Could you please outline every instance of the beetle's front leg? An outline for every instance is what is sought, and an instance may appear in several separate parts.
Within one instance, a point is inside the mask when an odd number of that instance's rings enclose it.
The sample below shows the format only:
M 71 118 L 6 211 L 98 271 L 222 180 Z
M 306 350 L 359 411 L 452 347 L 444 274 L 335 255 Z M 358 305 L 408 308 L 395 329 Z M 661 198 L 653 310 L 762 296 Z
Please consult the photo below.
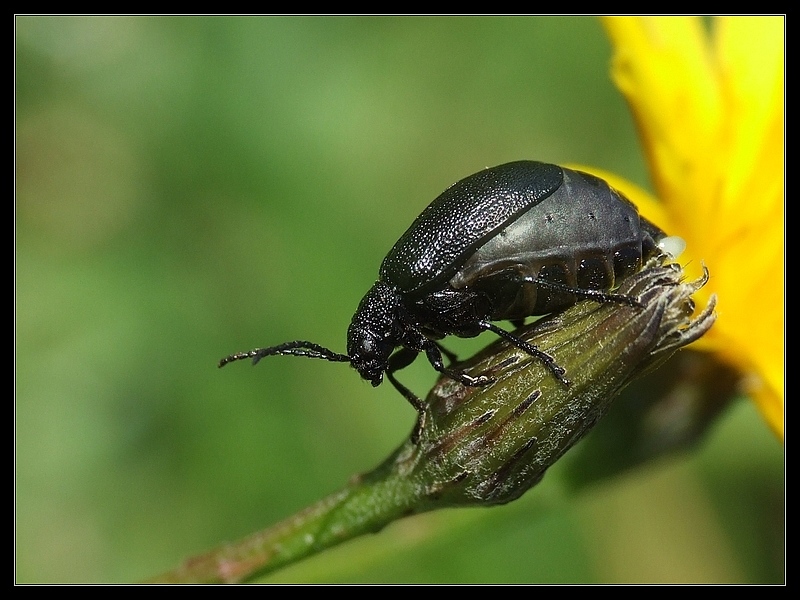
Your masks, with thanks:
M 428 339 L 423 348 L 429 361 L 435 370 L 469 387 L 481 387 L 492 383 L 494 379 L 482 375 L 477 377 L 472 377 L 463 372 L 455 371 L 445 367 L 442 360 L 442 356 L 438 344 Z
M 386 371 L 386 376 L 398 392 L 413 406 L 417 413 L 417 420 L 411 435 L 411 439 L 413 443 L 417 442 L 425 425 L 425 413 L 423 401 L 406 387 L 398 381 L 394 375 L 396 371 L 408 366 L 415 360 L 419 352 L 407 347 L 403 347 L 391 356 Z
M 441 353 L 447 358 L 450 364 L 452 364 L 458 361 L 458 358 L 456 354 L 450 350 L 446 348 L 441 344 L 437 342 L 436 344 Z
M 418 352 L 407 347 L 403 347 L 390 356 L 386 372 L 387 378 L 395 388 L 415 409 L 421 415 L 424 411 L 423 401 L 396 379 L 394 373 L 410 365 L 416 359 Z

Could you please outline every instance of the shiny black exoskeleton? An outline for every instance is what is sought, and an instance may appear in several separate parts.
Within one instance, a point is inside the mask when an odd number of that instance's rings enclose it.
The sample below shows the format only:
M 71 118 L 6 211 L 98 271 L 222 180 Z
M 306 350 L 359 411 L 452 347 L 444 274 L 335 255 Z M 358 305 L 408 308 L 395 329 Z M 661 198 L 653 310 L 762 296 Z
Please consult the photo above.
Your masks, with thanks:
M 571 306 L 579 297 L 637 305 L 635 299 L 609 292 L 624 278 L 642 268 L 643 261 L 656 254 L 664 232 L 640 216 L 632 203 L 602 180 L 590 174 L 540 162 L 518 161 L 486 169 L 453 184 L 425 209 L 392 248 L 382 263 L 378 280 L 362 299 L 348 330 L 347 356 L 303 340 L 232 355 L 222 360 L 219 365 L 250 357 L 255 362 L 268 355 L 289 354 L 349 363 L 374 386 L 381 384 L 384 372 L 393 384 L 420 411 L 422 402 L 396 380 L 393 373 L 411 363 L 422 351 L 436 370 L 469 386 L 489 384 L 487 377 L 472 377 L 444 366 L 441 347 L 436 341 L 446 336 L 473 337 L 488 329 L 538 358 L 566 385 L 568 381 L 554 358 L 492 323 L 501 320 L 522 321 L 525 317 L 550 313 Z

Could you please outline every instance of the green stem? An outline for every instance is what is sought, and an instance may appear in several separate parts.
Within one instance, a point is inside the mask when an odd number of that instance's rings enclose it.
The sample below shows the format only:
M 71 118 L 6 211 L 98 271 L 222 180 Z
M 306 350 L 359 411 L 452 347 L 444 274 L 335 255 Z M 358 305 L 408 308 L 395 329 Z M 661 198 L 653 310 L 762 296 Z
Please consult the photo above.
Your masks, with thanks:
M 366 533 L 374 533 L 401 517 L 415 512 L 415 505 L 419 505 L 420 490 L 410 479 L 403 476 L 396 458 L 412 449 L 407 443 L 390 458 L 369 474 L 355 478 L 343 489 L 325 498 L 281 522 L 236 542 L 224 544 L 204 554 L 192 557 L 176 568 L 152 579 L 149 583 L 226 583 L 244 581 L 262 575 Z

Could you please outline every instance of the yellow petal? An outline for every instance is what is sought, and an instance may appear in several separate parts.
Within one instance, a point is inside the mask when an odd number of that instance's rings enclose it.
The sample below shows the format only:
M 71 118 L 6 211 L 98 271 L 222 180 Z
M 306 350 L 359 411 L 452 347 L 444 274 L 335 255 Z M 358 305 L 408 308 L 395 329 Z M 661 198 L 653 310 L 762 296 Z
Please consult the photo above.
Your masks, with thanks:
M 658 197 L 663 202 L 665 231 L 686 238 L 689 253 L 709 266 L 712 279 L 697 300 L 703 301 L 703 293 L 717 293 L 719 319 L 704 342 L 743 373 L 745 386 L 776 433 L 783 436 L 784 362 L 784 20 L 780 17 L 734 17 L 714 19 L 709 30 L 701 19 L 689 17 L 636 18 L 618 17 L 603 20 L 615 48 L 611 75 L 632 108 Z
M 708 192 L 708 164 L 700 158 L 712 155 L 722 115 L 718 84 L 702 22 L 698 19 L 686 17 L 647 18 L 637 17 L 614 17 L 603 20 L 615 47 L 612 69 L 612 77 L 631 107 L 643 144 L 652 178 L 658 197 L 672 205 L 681 205 L 673 214 L 673 220 L 685 236 L 694 237 L 698 229 L 693 220 L 685 219 L 690 207 L 693 215 L 702 219 L 710 217 L 696 206 L 696 192 Z

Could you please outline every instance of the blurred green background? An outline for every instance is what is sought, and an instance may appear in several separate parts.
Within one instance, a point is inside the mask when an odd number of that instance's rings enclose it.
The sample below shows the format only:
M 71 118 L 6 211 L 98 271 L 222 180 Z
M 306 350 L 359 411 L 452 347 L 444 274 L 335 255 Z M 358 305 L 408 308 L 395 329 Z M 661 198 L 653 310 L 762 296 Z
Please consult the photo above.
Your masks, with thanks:
M 352 474 L 373 468 L 406 437 L 414 421 L 413 411 L 388 384 L 375 390 L 344 365 L 282 357 L 217 370 L 216 360 L 230 352 L 304 338 L 344 352 L 348 322 L 389 248 L 422 209 L 449 184 L 484 167 L 522 158 L 594 164 L 647 186 L 645 167 L 630 115 L 608 76 L 610 48 L 598 20 L 587 18 L 21 18 L 16 19 L 15 385 L 16 573 L 17 582 L 123 582 L 140 580 L 175 566 L 181 559 L 268 526 L 341 487 Z M 725 414 L 696 452 L 655 463 L 573 494 L 566 493 L 559 464 L 522 500 L 494 509 L 451 510 L 412 518 L 263 579 L 272 582 L 775 582 L 784 581 L 784 452 L 748 402 L 740 401 Z M 435 381 L 433 371 L 421 360 L 402 375 L 404 383 L 421 393 Z M 450 345 L 463 353 L 489 342 L 482 340 Z

